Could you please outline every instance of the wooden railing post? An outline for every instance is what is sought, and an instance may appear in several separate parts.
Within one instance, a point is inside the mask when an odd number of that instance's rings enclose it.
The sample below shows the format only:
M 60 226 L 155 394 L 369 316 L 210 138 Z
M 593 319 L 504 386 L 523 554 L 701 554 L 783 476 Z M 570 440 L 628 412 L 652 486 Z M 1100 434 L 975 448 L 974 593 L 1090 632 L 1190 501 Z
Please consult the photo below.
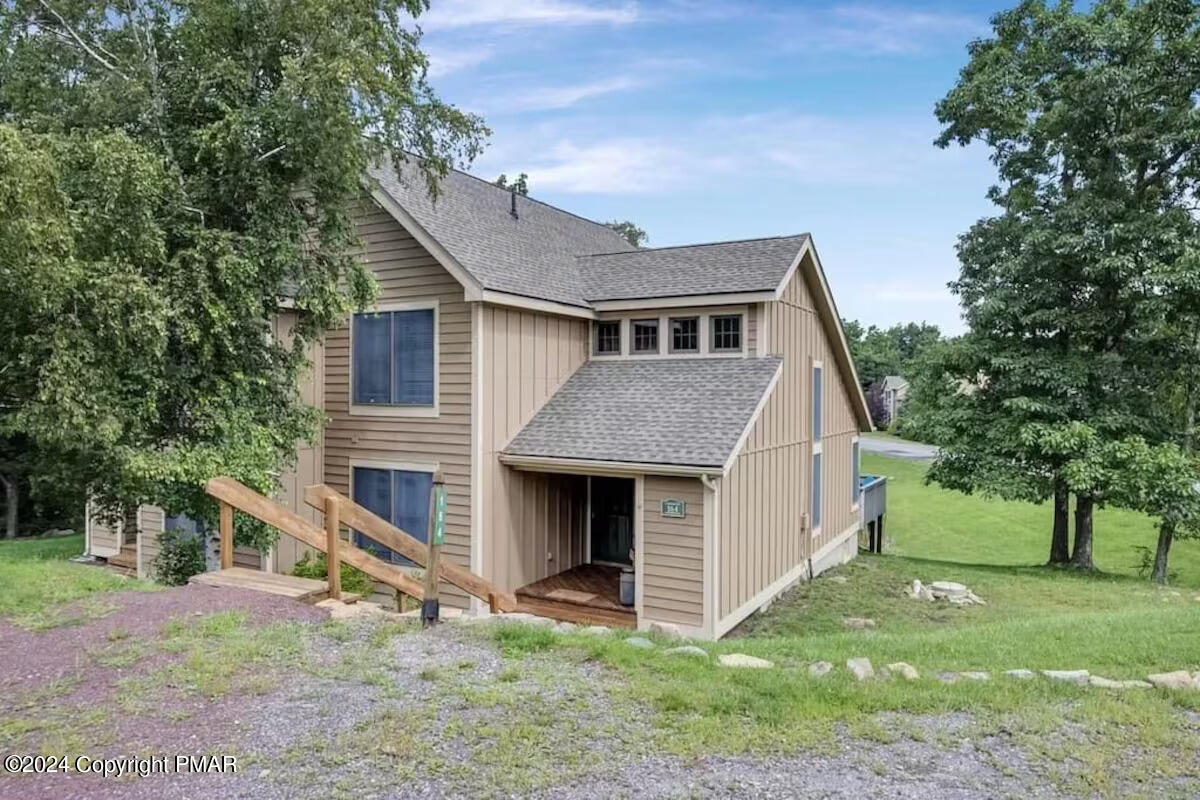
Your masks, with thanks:
M 339 503 L 337 497 L 330 497 L 326 499 L 324 513 L 325 517 L 327 576 L 328 589 L 330 597 L 334 599 L 341 599 L 340 574 L 339 541 L 340 536 Z
M 439 619 L 438 579 L 440 550 L 443 543 L 446 507 L 446 497 L 442 473 L 439 469 L 434 475 L 431 490 L 429 510 L 429 522 L 427 528 L 427 548 L 428 556 L 425 567 L 425 576 L 422 609 L 423 625 L 427 627 L 437 623 Z
M 220 563 L 221 569 L 230 569 L 233 565 L 233 508 L 229 503 L 221 501 L 219 507 L 219 531 Z

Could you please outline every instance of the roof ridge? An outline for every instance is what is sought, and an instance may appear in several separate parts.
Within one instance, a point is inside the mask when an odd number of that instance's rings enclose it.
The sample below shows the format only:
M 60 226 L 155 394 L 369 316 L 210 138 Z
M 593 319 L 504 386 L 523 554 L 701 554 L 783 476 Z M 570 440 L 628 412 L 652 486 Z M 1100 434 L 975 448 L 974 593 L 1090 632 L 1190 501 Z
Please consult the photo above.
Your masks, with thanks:
M 621 236 L 605 223 L 585 217 L 581 215 L 554 205 L 526 194 L 518 195 L 527 200 L 541 205 L 553 210 L 605 229 L 617 236 Z M 464 176 L 480 182 L 496 190 L 510 194 L 511 190 L 500 186 L 488 180 L 461 169 L 450 167 L 450 171 L 458 173 Z M 629 252 L 627 251 L 613 251 L 617 252 Z
M 807 232 L 793 234 L 725 240 L 720 240 L 687 244 L 656 247 L 638 248 L 634 250 L 618 251 L 599 253 L 576 254 L 576 258 L 597 257 L 602 256 L 677 249 L 683 249 L 721 245 L 807 237 L 811 238 L 811 234 Z

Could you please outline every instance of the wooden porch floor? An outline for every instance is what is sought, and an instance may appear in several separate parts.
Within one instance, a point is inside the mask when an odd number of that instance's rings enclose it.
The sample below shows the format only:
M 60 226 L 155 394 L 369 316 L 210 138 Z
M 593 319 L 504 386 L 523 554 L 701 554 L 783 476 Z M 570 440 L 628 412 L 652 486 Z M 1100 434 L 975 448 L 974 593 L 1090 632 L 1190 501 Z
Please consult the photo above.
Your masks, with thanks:
M 189 579 L 190 583 L 219 587 L 228 587 L 250 589 L 291 598 L 304 603 L 313 604 L 325 599 L 328 595 L 328 587 L 325 581 L 266 572 L 239 567 L 234 567 L 216 571 L 200 573 Z
M 579 624 L 594 624 L 615 627 L 636 627 L 636 616 L 634 610 L 621 604 L 619 598 L 619 585 L 620 567 L 595 564 L 584 564 L 519 588 L 516 592 L 521 611 Z

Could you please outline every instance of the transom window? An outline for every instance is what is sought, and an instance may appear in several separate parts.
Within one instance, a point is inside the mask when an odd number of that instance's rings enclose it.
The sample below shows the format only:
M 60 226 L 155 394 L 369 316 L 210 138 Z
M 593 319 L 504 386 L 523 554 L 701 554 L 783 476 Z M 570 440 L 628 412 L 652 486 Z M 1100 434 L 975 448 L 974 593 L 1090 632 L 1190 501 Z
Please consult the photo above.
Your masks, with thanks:
M 356 466 L 353 470 L 353 498 L 355 502 L 424 543 L 428 535 L 430 496 L 433 472 L 388 469 Z M 376 542 L 358 531 L 354 531 L 354 544 L 392 563 L 407 565 L 413 562 Z
M 432 407 L 435 403 L 435 310 L 431 308 L 358 314 L 353 315 L 352 334 L 353 403 L 365 405 L 418 406 Z
M 742 317 L 739 313 L 734 315 L 719 315 L 711 317 L 712 325 L 712 348 L 713 352 L 726 351 L 740 351 L 742 347 Z
M 652 353 L 657 353 L 659 348 L 658 335 L 658 319 L 648 319 L 646 320 L 633 320 L 632 328 L 633 352 L 641 354 Z
M 605 322 L 596 322 L 596 334 L 595 353 L 600 354 L 617 354 L 621 353 L 620 332 L 621 325 L 620 321 L 609 321 Z
M 693 353 L 699 351 L 699 319 L 695 317 L 686 317 L 684 318 L 674 318 L 670 319 L 671 333 L 671 342 L 670 353 Z

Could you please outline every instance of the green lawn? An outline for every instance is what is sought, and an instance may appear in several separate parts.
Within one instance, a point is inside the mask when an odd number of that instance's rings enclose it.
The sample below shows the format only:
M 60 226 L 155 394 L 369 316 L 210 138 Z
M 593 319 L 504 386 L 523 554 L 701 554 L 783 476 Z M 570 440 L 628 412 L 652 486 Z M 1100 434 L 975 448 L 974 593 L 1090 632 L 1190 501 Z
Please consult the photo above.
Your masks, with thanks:
M 152 585 L 127 578 L 100 567 L 70 563 L 68 559 L 83 552 L 83 535 L 74 535 L 44 539 L 25 539 L 0 543 L 0 616 L 26 628 L 41 629 L 74 623 L 106 613 L 108 606 L 103 599 L 103 593 L 123 589 L 152 589 Z

